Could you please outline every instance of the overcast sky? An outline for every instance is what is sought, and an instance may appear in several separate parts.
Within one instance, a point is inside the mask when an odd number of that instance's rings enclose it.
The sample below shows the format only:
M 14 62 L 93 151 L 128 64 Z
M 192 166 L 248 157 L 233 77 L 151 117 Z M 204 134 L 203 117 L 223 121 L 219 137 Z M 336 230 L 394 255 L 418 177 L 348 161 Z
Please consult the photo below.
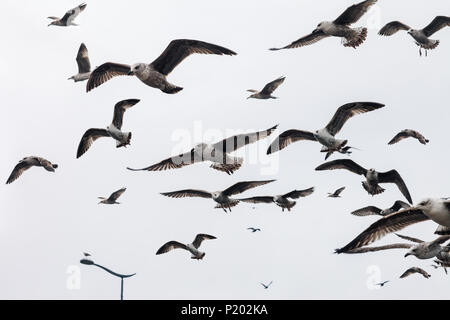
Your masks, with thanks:
M 198 1 L 91 1 L 77 19 L 78 27 L 47 27 L 49 15 L 61 16 L 80 1 L 6 1 L 3 5 L 4 16 L 0 21 L 4 49 L 0 51 L 3 150 L 0 165 L 1 177 L 5 182 L 16 163 L 25 156 L 38 155 L 60 165 L 54 175 L 39 168 L 30 169 L 11 185 L 0 184 L 0 248 L 2 253 L 0 299 L 119 299 L 120 281 L 99 269 L 78 264 L 84 250 L 92 254 L 94 261 L 122 273 L 138 273 L 125 282 L 125 299 L 391 299 L 396 298 L 447 299 L 449 280 L 442 270 L 431 269 L 432 260 L 419 261 L 414 257 L 403 258 L 404 250 L 357 255 L 335 255 L 332 250 L 341 247 L 378 218 L 350 216 L 350 211 L 372 204 L 384 209 L 403 196 L 395 186 L 387 184 L 385 193 L 372 197 L 360 186 L 362 178 L 343 170 L 318 172 L 313 169 L 325 160 L 318 143 L 298 142 L 270 158 L 263 154 L 276 135 L 290 128 L 314 130 L 324 127 L 339 106 L 352 101 L 373 101 L 387 104 L 383 109 L 351 118 L 338 136 L 358 148 L 350 157 L 364 167 L 385 171 L 395 168 L 402 174 L 415 203 L 426 197 L 449 196 L 450 184 L 448 164 L 449 82 L 450 29 L 444 29 L 431 37 L 442 42 L 425 57 L 419 57 L 417 46 L 405 32 L 388 38 L 377 36 L 378 27 L 395 19 L 421 29 L 437 15 L 450 15 L 450 1 L 383 0 L 354 26 L 370 26 L 367 41 L 355 50 L 341 46 L 340 39 L 329 38 L 308 47 L 274 52 L 266 49 L 287 44 L 312 31 L 321 20 L 333 20 L 356 0 Z M 186 59 L 169 75 L 169 81 L 185 88 L 176 95 L 167 95 L 130 77 L 117 77 L 86 94 L 84 82 L 74 83 L 66 79 L 77 72 L 75 57 L 82 41 L 88 47 L 92 68 L 108 61 L 123 63 L 152 62 L 174 38 L 200 39 L 237 51 L 237 57 L 195 55 Z M 278 123 L 280 129 L 267 139 L 236 153 L 245 157 L 245 165 L 231 176 L 209 168 L 207 162 L 163 172 L 130 172 L 125 167 L 146 167 L 210 138 L 222 138 L 231 132 L 266 129 Z M 238 181 L 276 179 L 273 183 L 247 191 L 243 196 L 284 194 L 288 191 L 316 186 L 315 194 L 300 200 L 289 214 L 274 205 L 240 204 L 229 214 L 214 208 L 214 201 L 198 198 L 170 199 L 158 193 L 187 188 L 222 190 Z M 142 100 L 125 114 L 123 130 L 134 133 L 129 147 L 116 149 L 112 139 L 99 139 L 81 159 L 75 157 L 79 141 L 87 128 L 104 128 L 111 122 L 114 103 L 131 97 Z M 207 254 L 202 261 L 191 260 L 188 252 L 178 250 L 157 257 L 154 252 L 169 239 L 190 243 L 198 232 L 217 236 L 217 240 L 205 241 L 200 249 Z M 275 93 L 279 100 L 246 100 L 248 88 L 258 89 L 283 74 L 287 79 Z M 387 143 L 400 129 L 415 128 L 431 140 L 426 147 L 411 139 L 389 147 Z M 408 228 L 400 233 L 428 240 L 434 239 L 435 222 L 426 222 Z M 98 196 L 105 196 L 122 187 L 128 187 L 116 206 L 98 205 Z M 433 275 L 429 280 L 415 275 L 400 281 L 399 276 L 410 266 L 422 267 Z M 347 186 L 340 199 L 326 198 L 326 194 L 342 186 Z M 384 288 L 375 291 L 370 284 L 379 280 L 392 280 Z M 402 242 L 393 234 L 376 243 Z M 273 286 L 265 291 L 259 283 L 273 280 Z M 245 229 L 251 226 L 262 228 L 262 232 L 253 234 Z M 71 284 L 79 276 L 80 288 Z M 334 159 L 348 156 L 332 155 Z

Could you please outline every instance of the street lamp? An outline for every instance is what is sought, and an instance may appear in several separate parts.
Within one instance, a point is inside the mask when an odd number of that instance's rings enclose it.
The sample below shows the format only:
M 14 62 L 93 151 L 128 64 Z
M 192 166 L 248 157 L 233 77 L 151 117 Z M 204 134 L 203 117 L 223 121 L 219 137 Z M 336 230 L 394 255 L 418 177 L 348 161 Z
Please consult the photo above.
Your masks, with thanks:
M 80 260 L 80 263 L 86 265 L 91 265 L 96 266 L 104 270 L 112 275 L 120 278 L 121 280 L 121 300 L 123 300 L 123 280 L 124 278 L 128 278 L 134 276 L 136 273 L 131 274 L 127 275 L 117 273 L 105 267 L 98 264 L 94 263 L 94 261 L 88 258 L 84 258 Z

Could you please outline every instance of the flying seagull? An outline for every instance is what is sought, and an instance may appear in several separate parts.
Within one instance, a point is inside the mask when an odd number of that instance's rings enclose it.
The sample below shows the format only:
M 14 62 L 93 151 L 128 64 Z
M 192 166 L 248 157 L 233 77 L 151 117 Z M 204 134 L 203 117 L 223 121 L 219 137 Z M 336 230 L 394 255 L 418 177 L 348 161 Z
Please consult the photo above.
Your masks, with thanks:
M 217 239 L 214 236 L 206 234 L 197 234 L 194 240 L 191 244 L 184 244 L 177 241 L 170 241 L 164 244 L 155 254 L 158 255 L 169 252 L 171 250 L 180 248 L 188 251 L 192 254 L 191 259 L 195 259 L 199 260 L 203 259 L 206 253 L 199 251 L 198 249 L 204 240 L 208 240 Z
M 342 248 L 336 249 L 336 253 L 342 253 L 368 245 L 390 233 L 399 231 L 410 225 L 424 221 L 430 220 L 430 219 L 442 226 L 450 227 L 450 200 L 445 198 L 437 199 L 428 198 L 422 201 L 418 204 L 410 208 L 401 210 L 388 215 L 371 224 L 367 229 L 360 233 L 357 237 Z
M 378 285 L 381 287 L 382 287 L 390 281 L 388 280 L 386 281 L 385 281 L 375 284 Z
M 312 44 L 318 42 L 318 41 L 330 36 L 339 37 L 342 39 L 342 44 L 346 47 L 351 47 L 356 48 L 364 42 L 367 36 L 367 28 L 351 28 L 350 25 L 356 23 L 369 9 L 373 5 L 378 1 L 376 0 L 367 0 L 348 7 L 338 18 L 333 21 L 324 21 L 318 24 L 317 28 L 311 33 L 301 38 L 282 48 L 272 48 L 268 50 L 275 50 L 296 48 Z
M 159 171 L 178 168 L 199 162 L 208 161 L 212 162 L 211 168 L 231 174 L 242 166 L 243 160 L 242 158 L 229 155 L 229 153 L 233 152 L 242 147 L 268 137 L 278 126 L 277 124 L 269 129 L 257 132 L 240 134 L 238 135 L 232 136 L 214 144 L 209 144 L 203 143 L 199 144 L 186 153 L 166 159 L 160 162 L 145 168 L 140 169 L 126 168 L 133 171 Z
M 258 232 L 256 231 L 261 231 L 261 229 L 259 228 L 250 227 L 246 229 L 249 230 L 253 233 Z
M 226 189 L 222 191 L 210 192 L 201 190 L 189 189 L 182 190 L 171 192 L 161 193 L 162 195 L 167 196 L 172 198 L 195 197 L 209 198 L 214 200 L 217 204 L 215 208 L 222 208 L 226 212 L 227 207 L 231 213 L 231 207 L 232 207 L 238 204 L 239 200 L 230 198 L 230 197 L 234 195 L 239 194 L 249 189 L 269 183 L 276 180 L 266 180 L 264 181 L 249 181 L 239 182 Z
M 48 17 L 48 18 L 53 20 L 48 26 L 54 25 L 57 26 L 69 26 L 73 25 L 74 26 L 78 26 L 78 24 L 74 23 L 73 20 L 86 8 L 87 4 L 83 3 L 78 6 L 66 12 L 64 16 L 60 18 L 53 16 Z
M 427 273 L 427 272 L 420 268 L 416 267 L 412 267 L 405 271 L 400 277 L 400 278 L 404 278 L 407 277 L 412 274 L 417 273 L 421 274 L 422 275 L 427 279 L 431 277 L 431 275 Z
M 434 49 L 439 45 L 439 40 L 433 40 L 428 38 L 438 31 L 447 26 L 450 26 L 450 17 L 444 16 L 438 16 L 433 19 L 433 21 L 423 29 L 417 30 L 413 29 L 399 21 L 393 21 L 387 24 L 379 31 L 379 35 L 390 36 L 396 33 L 401 30 L 407 31 L 407 33 L 415 40 L 415 44 L 419 46 L 419 55 L 422 56 L 422 47 L 425 51 L 425 55 L 427 55 L 427 51 Z
M 375 206 L 368 206 L 351 212 L 351 214 L 358 216 L 378 215 L 385 216 L 402 209 L 410 208 L 409 204 L 400 200 L 398 200 L 394 202 L 394 204 L 389 208 L 385 209 L 381 209 Z
M 180 63 L 187 57 L 194 53 L 224 55 L 236 55 L 236 53 L 226 48 L 205 42 L 196 40 L 179 39 L 172 41 L 160 56 L 150 64 L 142 63 L 138 63 L 131 65 L 121 64 L 109 62 L 103 64 L 95 69 L 92 73 L 87 83 L 86 91 L 88 92 L 114 77 L 122 75 L 134 75 L 147 85 L 159 89 L 165 93 L 173 94 L 178 92 L 184 88 L 171 84 L 166 80 L 166 76 Z
M 141 100 L 138 99 L 129 99 L 120 101 L 115 105 L 114 110 L 114 114 L 112 122 L 106 129 L 92 128 L 87 130 L 82 137 L 77 150 L 77 158 L 81 157 L 85 152 L 89 149 L 93 142 L 102 137 L 110 137 L 116 140 L 116 148 L 125 147 L 130 144 L 131 136 L 132 136 L 131 132 L 122 132 L 121 130 L 123 121 L 123 117 L 126 110 L 136 104 Z
M 290 192 L 283 195 L 271 196 L 259 196 L 247 198 L 239 199 L 237 200 L 250 203 L 274 203 L 281 207 L 283 212 L 286 208 L 289 211 L 296 205 L 296 201 L 290 201 L 289 198 L 293 199 L 297 199 L 301 197 L 306 197 L 314 192 L 314 187 L 303 190 L 294 190 Z
M 98 203 L 101 204 L 120 204 L 120 203 L 116 201 L 126 190 L 126 188 L 122 188 L 112 193 L 108 198 L 103 197 L 99 197 L 97 198 L 102 200 Z
M 345 190 L 345 187 L 342 187 L 336 190 L 332 193 L 328 193 L 328 197 L 336 198 L 341 197 L 340 194 L 343 193 L 341 192 Z
M 390 145 L 394 144 L 400 141 L 409 137 L 411 137 L 417 139 L 420 143 L 425 145 L 430 141 L 423 136 L 423 135 L 418 132 L 414 130 L 408 129 L 404 129 L 391 139 L 388 143 Z
M 352 102 L 339 107 L 330 121 L 325 128 L 313 132 L 293 129 L 285 131 L 278 137 L 274 141 L 267 150 L 267 154 L 271 154 L 283 149 L 291 143 L 303 140 L 318 141 L 322 146 L 321 152 L 325 152 L 329 153 L 338 152 L 346 154 L 350 153 L 348 149 L 344 149 L 348 141 L 344 140 L 336 139 L 335 136 L 342 128 L 346 121 L 355 115 L 368 112 L 382 108 L 384 104 L 373 102 Z M 327 154 L 328 159 L 329 154 Z
M 260 284 L 265 288 L 263 289 L 268 289 L 271 285 L 273 282 L 272 280 L 270 283 L 266 285 L 267 284 L 261 283 Z
M 81 43 L 78 52 L 76 59 L 76 60 L 78 67 L 78 74 L 72 76 L 67 80 L 74 80 L 74 82 L 83 81 L 88 79 L 91 73 L 91 69 L 89 57 L 87 48 L 84 43 Z
M 54 164 L 47 160 L 41 157 L 34 156 L 30 156 L 24 158 L 15 166 L 6 183 L 9 184 L 13 182 L 21 176 L 23 172 L 29 169 L 34 166 L 38 167 L 42 167 L 48 171 L 55 172 L 55 170 L 59 166 L 56 164 Z
M 283 76 L 265 85 L 263 89 L 260 91 L 252 89 L 246 91 L 254 93 L 250 95 L 247 99 L 251 98 L 260 99 L 277 99 L 277 97 L 272 96 L 272 94 L 278 87 L 280 85 L 284 82 L 285 78 L 284 76 Z

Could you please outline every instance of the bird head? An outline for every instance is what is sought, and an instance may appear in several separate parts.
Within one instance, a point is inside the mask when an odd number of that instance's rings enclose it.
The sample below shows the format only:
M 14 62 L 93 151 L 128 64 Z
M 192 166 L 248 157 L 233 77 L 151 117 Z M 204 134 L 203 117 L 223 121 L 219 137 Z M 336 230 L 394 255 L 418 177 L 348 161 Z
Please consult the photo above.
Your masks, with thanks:
M 323 29 L 327 24 L 327 22 L 326 21 L 322 21 L 324 22 L 320 22 L 317 26 L 316 29 L 314 29 L 312 33 L 313 33 L 313 34 L 318 32 L 323 31 Z
M 417 246 L 413 246 L 404 256 L 405 258 L 411 255 L 412 255 L 416 256 L 418 252 L 418 248 Z
M 135 75 L 137 73 L 144 71 L 145 67 L 145 64 L 143 63 L 137 63 L 132 65 L 129 72 L 128 71 L 128 75 Z
M 419 209 L 424 210 L 425 208 L 425 210 L 430 208 L 432 204 L 432 203 L 431 199 L 428 198 L 423 200 L 422 201 L 414 207 L 417 209 Z

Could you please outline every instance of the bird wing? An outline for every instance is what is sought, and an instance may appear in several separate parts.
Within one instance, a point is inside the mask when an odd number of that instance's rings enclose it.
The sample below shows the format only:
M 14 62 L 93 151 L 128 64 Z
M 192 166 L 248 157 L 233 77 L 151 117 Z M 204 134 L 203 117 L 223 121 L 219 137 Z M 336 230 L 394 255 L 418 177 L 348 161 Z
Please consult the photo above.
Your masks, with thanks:
M 417 273 L 418 273 L 422 274 L 425 278 L 429 278 L 430 276 L 427 272 L 420 268 L 416 267 L 412 267 L 405 271 L 400 277 L 400 278 L 404 278 L 412 274 Z
M 405 240 L 411 241 L 417 243 L 422 243 L 425 241 L 415 238 L 411 237 L 398 234 L 395 234 L 399 237 Z
M 380 208 L 373 206 L 368 206 L 361 208 L 350 213 L 357 216 L 358 216 L 379 215 L 380 214 L 382 210 Z
M 170 241 L 166 243 L 156 252 L 156 255 L 166 253 L 174 249 L 179 249 L 177 248 L 188 250 L 188 248 L 186 245 L 176 241 Z
M 285 194 L 282 196 L 285 198 L 297 199 L 301 197 L 305 197 L 312 194 L 316 188 L 312 187 L 307 189 L 301 190 L 295 190 Z
M 173 198 L 195 197 L 209 198 L 213 198 L 210 192 L 202 190 L 189 189 L 185 189 L 183 190 L 175 191 L 171 192 L 161 193 L 162 195 L 167 196 Z
M 131 70 L 130 65 L 114 63 L 112 62 L 106 62 L 95 69 L 91 74 L 88 80 L 86 87 L 86 92 L 88 92 L 114 77 L 124 75 L 128 75 Z
M 81 43 L 77 55 L 76 60 L 78 67 L 78 73 L 80 74 L 89 72 L 91 68 L 87 48 L 84 43 Z
M 394 144 L 406 138 L 410 137 L 410 136 L 407 131 L 405 131 L 403 130 L 394 136 L 388 143 L 390 145 Z
M 21 176 L 23 172 L 30 168 L 32 165 L 27 162 L 22 160 L 15 166 L 8 179 L 6 183 L 7 184 L 9 184 L 13 182 Z
M 271 196 L 256 196 L 254 197 L 239 199 L 241 201 L 251 203 L 272 203 L 273 201 L 273 197 Z
M 229 153 L 234 151 L 244 146 L 265 138 L 271 135 L 271 133 L 279 126 L 276 125 L 266 130 L 255 132 L 236 135 L 223 140 L 213 145 L 214 149 L 220 150 L 224 153 Z
M 334 21 L 335 24 L 345 25 L 349 25 L 354 23 L 358 21 L 369 9 L 369 8 L 377 2 L 377 0 L 367 0 L 361 2 L 357 4 L 355 4 L 349 7 L 335 20 Z
M 379 172 L 378 175 L 378 182 L 381 183 L 395 183 L 401 192 L 405 197 L 408 201 L 410 203 L 412 203 L 412 199 L 407 187 L 400 175 L 396 170 L 391 170 L 387 172 Z
M 336 159 L 338 160 L 334 160 L 327 162 L 326 162 L 318 166 L 315 170 L 319 171 L 326 170 L 345 169 L 350 171 L 359 175 L 366 175 L 367 171 L 367 170 L 352 160 L 348 159 Z
M 429 220 L 429 218 L 424 214 L 422 210 L 414 209 L 411 208 L 399 211 L 386 216 L 376 221 L 349 243 L 335 252 L 340 253 L 367 245 L 383 237 L 387 234 L 398 231 L 410 225 L 423 221 Z
M 112 124 L 118 129 L 121 130 L 123 121 L 123 116 L 126 110 L 131 107 L 138 103 L 141 100 L 137 99 L 127 99 L 125 100 L 120 101 L 115 105 L 114 110 L 114 112 Z
M 430 247 L 434 245 L 438 244 L 440 245 L 444 243 L 448 240 L 450 239 L 450 235 L 444 235 L 442 236 L 441 236 L 437 238 L 431 242 L 430 243 Z
M 340 195 L 340 194 L 344 189 L 345 191 L 345 187 L 340 187 L 342 188 L 337 189 L 333 194 L 336 196 Z
M 393 21 L 388 23 L 383 27 L 382 27 L 378 33 L 380 35 L 386 36 L 390 36 L 396 33 L 401 30 L 407 31 L 411 29 L 408 25 L 401 23 L 403 22 L 397 21 Z
M 205 234 L 197 234 L 192 244 L 196 249 L 198 249 L 203 241 L 205 240 L 209 240 L 216 239 L 216 237 L 211 235 Z
M 249 181 L 239 182 L 224 190 L 222 193 L 227 196 L 231 196 L 234 195 L 239 194 L 249 189 L 269 183 L 274 181 L 276 180 L 265 180 L 263 181 Z
M 392 209 L 395 211 L 397 211 L 401 209 L 404 209 L 412 207 L 407 203 L 403 201 L 399 200 L 397 200 L 397 202 L 396 200 L 391 208 Z
M 194 53 L 205 54 L 228 55 L 236 55 L 236 53 L 226 48 L 213 44 L 197 40 L 180 39 L 176 40 L 172 40 L 167 47 L 159 57 L 151 63 L 151 67 L 161 73 L 167 75 L 180 63 L 188 56 Z
M 313 32 L 295 41 L 290 44 L 280 48 L 271 48 L 268 50 L 274 51 L 284 49 L 296 48 L 308 45 L 310 45 L 319 41 L 329 36 L 321 31 L 313 31 Z
M 61 20 L 61 21 L 67 23 L 65 24 L 70 24 L 85 8 L 88 5 L 84 3 L 76 7 L 67 11 Z
M 366 247 L 356 248 L 345 252 L 343 253 L 350 254 L 356 254 L 361 253 L 374 252 L 383 250 L 396 249 L 408 249 L 412 247 L 414 245 L 410 244 L 398 243 L 397 244 L 393 244 L 380 246 L 374 247 Z
M 450 17 L 444 16 L 438 16 L 433 19 L 431 23 L 421 30 L 425 33 L 425 35 L 428 37 L 435 33 L 436 32 L 447 26 L 450 26 Z
M 384 107 L 385 105 L 380 103 L 372 102 L 351 102 L 353 103 L 348 103 L 339 107 L 330 121 L 327 125 L 326 128 L 329 133 L 334 136 L 341 130 L 346 121 L 355 115 L 375 110 Z
M 290 144 L 301 140 L 305 140 L 316 141 L 316 139 L 313 134 L 313 133 L 306 131 L 292 129 L 284 132 L 279 135 L 272 143 L 267 150 L 267 154 L 271 154 L 283 149 Z
M 197 162 L 202 162 L 203 160 L 201 156 L 194 152 L 193 150 L 177 156 L 166 159 L 160 162 L 150 166 L 140 169 L 126 168 L 132 171 L 164 171 L 162 170 L 181 168 L 181 167 L 196 163 Z
M 81 157 L 90 147 L 94 141 L 101 137 L 108 137 L 110 136 L 106 129 L 102 129 L 92 128 L 86 131 L 82 137 L 77 150 L 77 158 Z
M 263 89 L 261 90 L 261 94 L 268 95 L 272 94 L 278 87 L 280 85 L 284 82 L 285 78 L 284 76 L 272 81 L 265 85 Z
M 126 190 L 126 188 L 122 188 L 114 192 L 110 195 L 109 200 L 114 201 L 116 201 Z

